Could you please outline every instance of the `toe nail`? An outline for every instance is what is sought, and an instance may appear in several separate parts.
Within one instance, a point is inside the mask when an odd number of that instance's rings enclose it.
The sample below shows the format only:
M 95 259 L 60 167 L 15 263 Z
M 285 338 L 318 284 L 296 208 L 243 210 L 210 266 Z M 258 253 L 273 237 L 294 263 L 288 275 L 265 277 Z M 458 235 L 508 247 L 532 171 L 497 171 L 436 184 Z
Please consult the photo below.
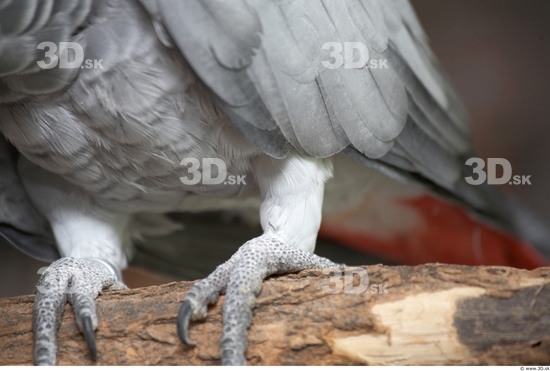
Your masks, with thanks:
M 94 331 L 92 323 L 92 318 L 89 316 L 84 316 L 82 319 L 84 337 L 85 337 L 92 360 L 95 361 L 97 360 L 97 350 L 95 338 Z
M 189 346 L 195 346 L 195 343 L 189 340 L 188 335 L 188 329 L 190 320 L 193 310 L 193 306 L 189 300 L 184 300 L 180 308 L 177 320 L 178 324 L 177 326 L 178 334 L 183 343 Z

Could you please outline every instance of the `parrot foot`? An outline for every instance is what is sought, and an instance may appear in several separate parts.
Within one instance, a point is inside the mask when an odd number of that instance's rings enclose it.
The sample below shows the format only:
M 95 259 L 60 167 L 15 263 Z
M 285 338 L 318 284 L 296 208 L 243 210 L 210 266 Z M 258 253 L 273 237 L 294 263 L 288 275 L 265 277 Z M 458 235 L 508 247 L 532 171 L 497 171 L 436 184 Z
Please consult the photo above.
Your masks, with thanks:
M 45 270 L 36 287 L 36 294 L 33 312 L 34 351 L 34 361 L 36 365 L 55 365 L 56 361 L 57 341 L 56 336 L 62 317 L 65 305 L 67 301 L 73 306 L 77 326 L 84 335 L 90 352 L 91 357 L 94 361 L 98 358 L 94 332 L 97 327 L 98 321 L 94 301 L 101 291 L 107 289 L 128 289 L 120 280 L 120 274 L 117 269 L 103 260 L 92 258 L 82 258 L 65 257 L 54 262 Z
M 221 356 L 223 365 L 246 365 L 245 353 L 247 345 L 247 331 L 251 321 L 253 307 L 264 278 L 272 274 L 296 272 L 306 269 L 321 269 L 340 265 L 317 255 L 291 247 L 274 235 L 266 234 L 247 242 L 225 263 L 217 267 L 215 271 L 208 276 L 191 287 L 180 309 L 178 317 L 178 335 L 186 345 L 195 346 L 188 338 L 189 321 L 206 318 L 208 304 L 216 302 L 221 292 L 226 294 L 223 309 L 223 332 L 221 340 Z

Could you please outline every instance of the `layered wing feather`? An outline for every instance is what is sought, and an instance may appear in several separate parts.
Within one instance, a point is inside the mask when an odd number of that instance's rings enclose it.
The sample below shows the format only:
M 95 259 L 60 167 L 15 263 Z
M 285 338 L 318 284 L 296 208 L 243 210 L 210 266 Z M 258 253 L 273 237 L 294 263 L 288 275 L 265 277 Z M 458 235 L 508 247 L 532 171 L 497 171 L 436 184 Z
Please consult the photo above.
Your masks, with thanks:
M 467 172 L 463 160 L 474 153 L 470 146 L 467 115 L 444 75 L 428 45 L 428 41 L 408 0 L 350 0 L 340 1 L 322 0 L 292 1 L 237 0 L 230 2 L 219 0 L 157 0 L 144 2 L 158 28 L 165 31 L 204 83 L 211 89 L 220 107 L 245 136 L 268 154 L 277 157 L 284 157 L 292 147 L 310 156 L 325 157 L 344 151 L 365 164 L 392 176 L 422 182 L 437 192 L 463 202 L 472 209 L 495 218 L 502 212 L 494 210 L 497 203 L 480 188 L 468 187 L 464 180 Z M 327 68 L 323 62 L 331 62 L 330 48 L 326 48 L 327 43 L 343 44 L 348 42 L 358 42 L 367 46 L 370 60 L 377 60 L 380 68 L 371 68 L 371 64 L 356 68 Z

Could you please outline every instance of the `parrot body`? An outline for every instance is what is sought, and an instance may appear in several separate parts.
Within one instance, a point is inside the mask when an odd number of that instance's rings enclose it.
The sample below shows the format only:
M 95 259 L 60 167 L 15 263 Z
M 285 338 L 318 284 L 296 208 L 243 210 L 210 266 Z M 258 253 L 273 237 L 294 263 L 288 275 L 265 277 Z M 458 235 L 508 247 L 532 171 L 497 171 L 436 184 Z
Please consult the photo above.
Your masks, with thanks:
M 219 158 L 226 163 L 228 174 L 238 174 L 250 179 L 250 160 L 262 152 L 251 144 L 219 113 L 207 92 L 183 61 L 166 54 L 165 48 L 156 36 L 152 23 L 137 14 L 136 7 L 124 7 L 127 27 L 132 30 L 140 30 L 143 34 L 132 34 L 131 39 L 139 43 L 139 48 L 129 48 L 117 65 L 104 64 L 102 71 L 83 70 L 67 92 L 53 104 L 49 98 L 22 105 L 10 105 L 2 108 L 1 130 L 13 145 L 30 161 L 51 173 L 56 174 L 83 191 L 103 207 L 123 212 L 165 212 L 188 208 L 182 204 L 189 194 L 222 197 L 236 197 L 252 189 L 241 184 L 216 186 L 186 185 L 179 178 L 187 174 L 181 161 L 186 158 Z M 123 16 L 114 11 L 109 16 L 112 22 Z M 117 44 L 111 46 L 118 52 L 122 52 Z
M 137 222 L 142 214 L 249 207 L 244 200 L 257 197 L 263 234 L 244 243 L 231 258 L 190 289 L 178 315 L 178 333 L 184 344 L 193 345 L 188 336 L 189 320 L 206 317 L 208 305 L 225 291 L 223 335 L 221 341 L 222 364 L 244 364 L 248 330 L 255 298 L 266 276 L 312 268 L 326 268 L 338 265 L 312 253 L 323 216 L 325 184 L 336 170 L 334 194 L 329 188 L 322 231 L 328 237 L 357 246 L 366 244 L 385 249 L 387 240 L 401 237 L 410 251 L 440 247 L 441 238 L 429 240 L 418 221 L 434 222 L 433 214 L 446 216 L 430 227 L 449 238 L 443 226 L 455 215 L 463 223 L 468 246 L 477 262 L 484 262 L 487 236 L 519 249 L 527 267 L 543 263 L 545 258 L 531 247 L 514 242 L 500 230 L 525 238 L 548 256 L 548 241 L 541 228 L 517 220 L 525 215 L 494 190 L 484 186 L 473 187 L 464 180 L 469 173 L 463 161 L 474 154 L 468 138 L 467 116 L 443 75 L 408 1 L 211 1 L 56 0 L 39 2 L 0 0 L 0 131 L 20 153 L 15 157 L 7 143 L 1 143 L 1 159 L 6 162 L 0 233 L 24 250 L 47 259 L 52 258 L 49 225 L 61 257 L 50 266 L 39 281 L 34 310 L 35 364 L 55 364 L 56 333 L 66 301 L 70 302 L 93 358 L 98 357 L 93 333 L 98 323 L 93 299 L 104 289 L 125 289 L 118 272 L 128 264 L 133 237 L 148 232 Z M 325 62 L 334 56 L 323 46 L 334 41 L 344 45 L 349 41 L 365 44 L 372 59 L 387 61 L 388 68 L 327 68 Z M 370 184 L 378 176 L 393 180 L 380 186 L 388 196 L 389 184 L 407 184 L 388 199 L 385 217 L 402 220 L 398 228 L 376 231 L 364 203 L 374 204 Z M 203 178 L 206 170 L 186 160 L 221 159 L 229 176 L 244 178 L 245 183 L 191 184 L 182 180 L 190 172 Z M 99 68 L 45 68 L 40 65 L 69 55 L 65 42 L 81 45 L 84 59 Z M 39 45 L 49 41 L 58 48 L 55 57 Z M 6 210 L 15 205 L 31 216 L 12 214 Z M 461 240 L 446 249 L 462 249 Z M 176 227 L 166 223 L 159 229 L 171 230 Z M 424 198 L 428 190 L 439 198 Z M 477 221 L 490 225 L 479 230 Z M 347 190 L 358 193 L 346 199 Z M 469 211 L 460 214 L 457 204 Z

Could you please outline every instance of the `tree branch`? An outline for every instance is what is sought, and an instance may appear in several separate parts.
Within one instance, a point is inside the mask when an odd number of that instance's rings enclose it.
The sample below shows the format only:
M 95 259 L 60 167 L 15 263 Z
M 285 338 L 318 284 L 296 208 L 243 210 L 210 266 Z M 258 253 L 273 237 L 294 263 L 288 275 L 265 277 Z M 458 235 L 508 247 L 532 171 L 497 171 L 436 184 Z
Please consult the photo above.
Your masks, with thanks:
M 318 271 L 307 271 L 266 280 L 255 308 L 247 355 L 249 364 L 278 365 L 331 365 L 354 364 L 389 365 L 509 365 L 550 364 L 550 267 L 527 271 L 504 267 L 474 267 L 431 264 L 415 267 L 401 266 L 397 267 L 375 266 L 345 268 L 346 276 L 338 279 Z M 185 347 L 177 337 L 175 324 L 177 311 L 191 283 L 183 282 L 119 292 L 107 292 L 98 298 L 97 305 L 100 322 L 96 334 L 100 365 L 188 365 L 217 365 L 220 357 L 218 343 L 221 333 L 221 305 L 223 297 L 210 309 L 206 321 L 191 325 L 190 337 L 198 345 L 194 348 Z M 0 300 L 0 364 L 32 364 L 32 311 L 33 295 Z M 58 348 L 58 365 L 92 365 L 83 337 L 77 329 L 72 312 L 67 306 L 59 332 Z

